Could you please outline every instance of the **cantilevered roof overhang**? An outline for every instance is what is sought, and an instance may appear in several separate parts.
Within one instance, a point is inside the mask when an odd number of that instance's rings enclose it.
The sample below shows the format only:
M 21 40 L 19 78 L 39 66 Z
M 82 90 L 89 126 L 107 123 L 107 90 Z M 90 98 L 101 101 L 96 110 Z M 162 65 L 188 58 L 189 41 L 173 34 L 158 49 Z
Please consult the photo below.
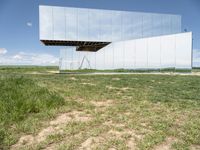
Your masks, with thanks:
M 68 41 L 62 40 L 64 41 L 60 40 L 40 40 L 44 45 L 49 46 L 75 46 L 77 51 L 89 51 L 93 52 L 91 51 L 95 52 L 101 49 L 111 43 L 112 42 L 107 42 L 91 41 Z

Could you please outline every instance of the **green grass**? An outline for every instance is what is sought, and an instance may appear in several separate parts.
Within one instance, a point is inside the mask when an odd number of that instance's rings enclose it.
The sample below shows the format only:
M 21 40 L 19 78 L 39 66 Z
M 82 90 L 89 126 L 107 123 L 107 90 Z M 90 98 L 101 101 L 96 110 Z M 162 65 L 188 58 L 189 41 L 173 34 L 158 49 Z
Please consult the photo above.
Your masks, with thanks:
M 25 73 L 15 68 L 8 68 L 0 71 L 0 144 L 2 149 L 7 149 L 13 144 L 23 135 L 30 135 L 37 136 L 40 131 L 48 127 L 50 120 L 54 120 L 57 115 L 71 111 L 80 111 L 85 113 L 91 115 L 92 120 L 87 122 L 70 122 L 65 124 L 62 128 L 64 132 L 58 133 L 53 133 L 44 141 L 38 144 L 32 145 L 31 149 L 39 149 L 48 147 L 50 145 L 57 145 L 61 149 L 77 149 L 83 142 L 92 137 L 101 139 L 102 141 L 98 148 L 103 149 L 107 149 L 113 147 L 117 149 L 127 149 L 127 142 L 131 136 L 129 132 L 125 133 L 121 137 L 108 135 L 111 130 L 121 132 L 130 131 L 141 137 L 135 140 L 136 147 L 142 150 L 151 149 L 158 145 L 162 144 L 169 136 L 177 140 L 171 143 L 174 149 L 189 149 L 193 146 L 200 146 L 200 76 L 164 75 L 137 74 L 123 75 L 102 75 L 50 74 L 26 74 L 26 68 L 23 68 Z M 112 106 L 100 107 L 93 105 L 94 102 L 112 100 Z M 112 121 L 111 125 L 106 125 L 105 122 Z M 34 67 L 33 72 L 38 70 Z M 30 149 L 30 146 L 23 149 Z M 100 138 L 107 139 L 104 141 Z M 48 71 L 47 67 L 44 71 Z
M 58 67 L 56 66 L 0 66 L 0 73 L 10 73 L 14 74 L 15 73 L 20 73 L 25 74 L 23 73 L 28 73 L 32 72 L 31 73 L 35 72 L 40 73 L 47 73 L 47 71 L 57 71 L 58 69 Z
M 56 108 L 64 104 L 64 99 L 56 93 L 48 90 L 47 88 L 43 87 L 40 86 L 31 79 L 27 77 L 21 76 L 14 76 L 10 75 L 6 76 L 2 75 L 0 77 L 0 94 L 1 92 L 0 99 L 0 145 L 6 146 L 12 144 L 13 140 L 10 136 L 12 129 L 10 130 L 11 125 L 12 126 L 18 128 L 18 125 L 23 124 L 25 120 L 26 120 L 30 117 L 32 117 L 36 114 L 48 113 L 51 109 Z

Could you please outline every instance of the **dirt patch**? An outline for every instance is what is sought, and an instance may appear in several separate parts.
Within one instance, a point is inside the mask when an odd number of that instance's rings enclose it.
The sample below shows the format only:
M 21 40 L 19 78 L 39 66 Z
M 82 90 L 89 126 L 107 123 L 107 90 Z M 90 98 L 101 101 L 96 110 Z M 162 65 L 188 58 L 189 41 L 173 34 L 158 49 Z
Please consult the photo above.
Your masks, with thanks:
M 57 133 L 61 131 L 62 130 L 59 130 L 51 126 L 49 127 L 48 127 L 39 132 L 38 135 L 35 136 L 35 137 L 31 135 L 26 135 L 21 137 L 17 143 L 11 147 L 11 150 L 20 149 L 25 146 L 28 146 L 37 144 L 43 141 L 50 135 L 57 132 Z
M 190 150 L 200 150 L 200 145 L 192 145 L 190 148 Z
M 125 129 L 120 131 L 114 130 L 116 129 L 112 129 L 105 133 L 103 133 L 95 137 L 90 137 L 84 141 L 78 149 L 81 150 L 85 149 L 88 150 L 94 149 L 99 147 L 103 144 L 107 142 L 112 139 L 120 139 L 125 140 L 125 136 L 129 136 L 128 141 L 127 139 L 126 146 L 130 149 L 135 149 L 136 145 L 136 139 L 141 139 L 141 135 L 135 134 L 137 133 L 133 130 Z M 109 149 L 113 149 L 115 148 L 111 148 Z
M 87 150 L 96 149 L 98 146 L 98 144 L 105 140 L 103 137 L 89 137 L 88 139 L 84 141 L 78 149 L 79 150 Z
M 143 137 L 143 135 L 137 134 L 136 131 L 128 129 L 125 129 L 121 131 L 111 130 L 108 132 L 109 135 L 114 137 L 121 138 L 125 135 L 128 135 L 136 139 L 142 139 Z
M 154 150 L 170 150 L 173 143 L 177 141 L 177 139 L 173 137 L 167 137 L 169 138 L 165 138 L 167 139 L 162 143 L 154 147 Z
M 63 130 L 59 127 L 55 127 L 49 126 L 51 127 L 46 128 L 39 132 L 40 133 L 36 136 L 35 140 L 36 138 L 37 143 L 39 143 L 45 140 L 48 136 L 53 134 L 54 133 L 58 133 L 56 134 L 61 133 L 63 133 Z
M 60 72 L 58 71 L 47 71 L 48 73 L 57 74 Z
M 15 148 L 25 145 L 29 146 L 27 145 L 32 145 L 30 144 L 34 141 L 34 137 L 31 135 L 26 135 L 22 136 L 19 140 L 18 143 L 11 147 L 11 149 L 17 149 Z
M 107 134 L 111 137 L 114 137 L 120 139 L 118 138 L 122 138 L 120 137 L 126 133 L 123 131 L 119 131 L 112 129 L 110 131 L 109 130 Z
M 41 130 L 36 136 L 28 135 L 22 136 L 16 144 L 11 147 L 11 149 L 19 149 L 24 146 L 34 145 L 39 143 L 45 141 L 48 136 L 55 134 L 61 134 L 64 132 L 63 129 L 64 125 L 70 122 L 84 122 L 89 121 L 92 119 L 91 115 L 85 113 L 80 111 L 72 111 L 74 112 L 70 112 L 62 114 L 61 114 L 54 120 L 50 121 L 49 126 L 46 128 Z
M 34 71 L 30 72 L 25 73 L 28 74 L 38 75 L 45 74 L 40 72 Z
M 124 112 L 124 115 L 129 116 L 133 115 L 132 114 L 131 112 Z
M 75 81 L 79 80 L 78 79 L 74 77 L 70 77 L 69 79 Z
M 200 76 L 200 72 L 192 72 L 191 76 L 192 75 Z
M 103 101 L 91 101 L 92 104 L 96 107 L 108 107 L 112 105 L 113 104 L 113 100 L 107 100 Z
M 120 88 L 111 86 L 106 86 L 107 89 L 112 90 L 116 90 L 125 91 L 133 89 L 129 87 L 124 87 Z
M 179 113 L 176 117 L 174 123 L 175 124 L 179 126 L 182 126 L 185 122 L 185 120 L 187 120 L 189 115 L 187 114 L 189 113 L 183 112 L 181 113 Z
M 119 88 L 111 86 L 106 86 L 106 88 L 111 90 L 115 90 L 119 89 Z
M 88 83 L 84 82 L 80 84 L 85 85 L 96 86 L 96 84 L 92 83 Z
M 44 149 L 47 150 L 52 150 L 63 149 L 59 147 L 66 144 L 66 142 L 69 142 L 70 144 L 70 141 L 74 141 L 74 139 L 80 139 L 81 136 L 82 138 L 82 133 L 76 133 L 78 134 L 73 134 L 73 136 L 65 136 L 63 133 L 64 137 L 63 136 L 62 140 L 55 142 L 51 141 L 53 142 L 48 143 Z
M 119 123 L 115 123 L 111 120 L 112 121 L 107 121 L 102 124 L 110 127 L 124 128 L 126 126 L 123 124 Z
M 70 121 L 79 121 L 83 122 L 90 121 L 91 119 L 91 115 L 86 114 L 80 111 L 72 111 L 74 112 L 65 113 L 60 115 L 54 120 L 50 122 L 50 125 L 59 125 L 68 123 Z
M 122 96 L 122 99 L 130 100 L 134 98 L 131 96 Z
M 112 78 L 112 80 L 117 81 L 122 80 L 119 78 Z
M 129 149 L 130 150 L 135 150 L 136 148 L 136 143 L 135 138 L 133 138 L 131 137 L 127 142 L 127 146 Z
M 120 91 L 119 90 L 116 94 L 116 95 L 120 95 L 120 97 L 123 93 Z
M 124 88 L 120 88 L 120 90 L 124 91 L 131 90 L 133 88 L 126 87 L 122 87 Z

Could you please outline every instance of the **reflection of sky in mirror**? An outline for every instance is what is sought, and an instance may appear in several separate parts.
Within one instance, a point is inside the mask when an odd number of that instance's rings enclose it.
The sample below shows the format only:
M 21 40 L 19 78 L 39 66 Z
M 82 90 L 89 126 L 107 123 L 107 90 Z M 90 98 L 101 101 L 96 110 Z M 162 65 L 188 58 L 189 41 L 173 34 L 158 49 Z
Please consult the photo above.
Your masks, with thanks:
M 133 12 L 123 11 L 101 10 L 79 8 L 70 8 L 46 6 L 40 6 L 40 39 L 65 40 L 88 41 L 117 41 L 124 40 L 141 38 L 160 35 L 177 33 L 181 31 L 181 17 L 176 15 L 145 13 Z
M 123 69 L 148 69 L 171 68 L 184 68 L 191 69 L 191 37 L 192 33 L 182 33 L 180 34 L 175 34 L 171 35 L 139 39 L 113 42 L 100 50 L 96 52 L 84 52 L 76 51 L 74 47 L 70 47 L 61 50 L 62 54 L 61 55 L 61 64 L 60 66 L 62 70 L 69 69 L 78 69 L 80 66 L 84 68 L 91 69 Z

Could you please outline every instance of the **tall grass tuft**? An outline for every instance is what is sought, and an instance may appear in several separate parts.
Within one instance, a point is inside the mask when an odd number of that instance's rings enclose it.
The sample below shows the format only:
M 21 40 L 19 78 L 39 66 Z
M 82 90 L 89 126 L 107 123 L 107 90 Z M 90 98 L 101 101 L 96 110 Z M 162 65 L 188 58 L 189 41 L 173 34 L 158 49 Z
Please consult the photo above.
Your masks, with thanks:
M 56 93 L 49 90 L 36 84 L 32 79 L 22 76 L 1 76 L 0 81 L 0 148 L 1 150 L 1 146 L 4 142 L 7 132 L 6 133 L 7 130 L 11 125 L 24 120 L 29 116 L 37 113 L 41 113 L 64 104 L 64 99 Z

